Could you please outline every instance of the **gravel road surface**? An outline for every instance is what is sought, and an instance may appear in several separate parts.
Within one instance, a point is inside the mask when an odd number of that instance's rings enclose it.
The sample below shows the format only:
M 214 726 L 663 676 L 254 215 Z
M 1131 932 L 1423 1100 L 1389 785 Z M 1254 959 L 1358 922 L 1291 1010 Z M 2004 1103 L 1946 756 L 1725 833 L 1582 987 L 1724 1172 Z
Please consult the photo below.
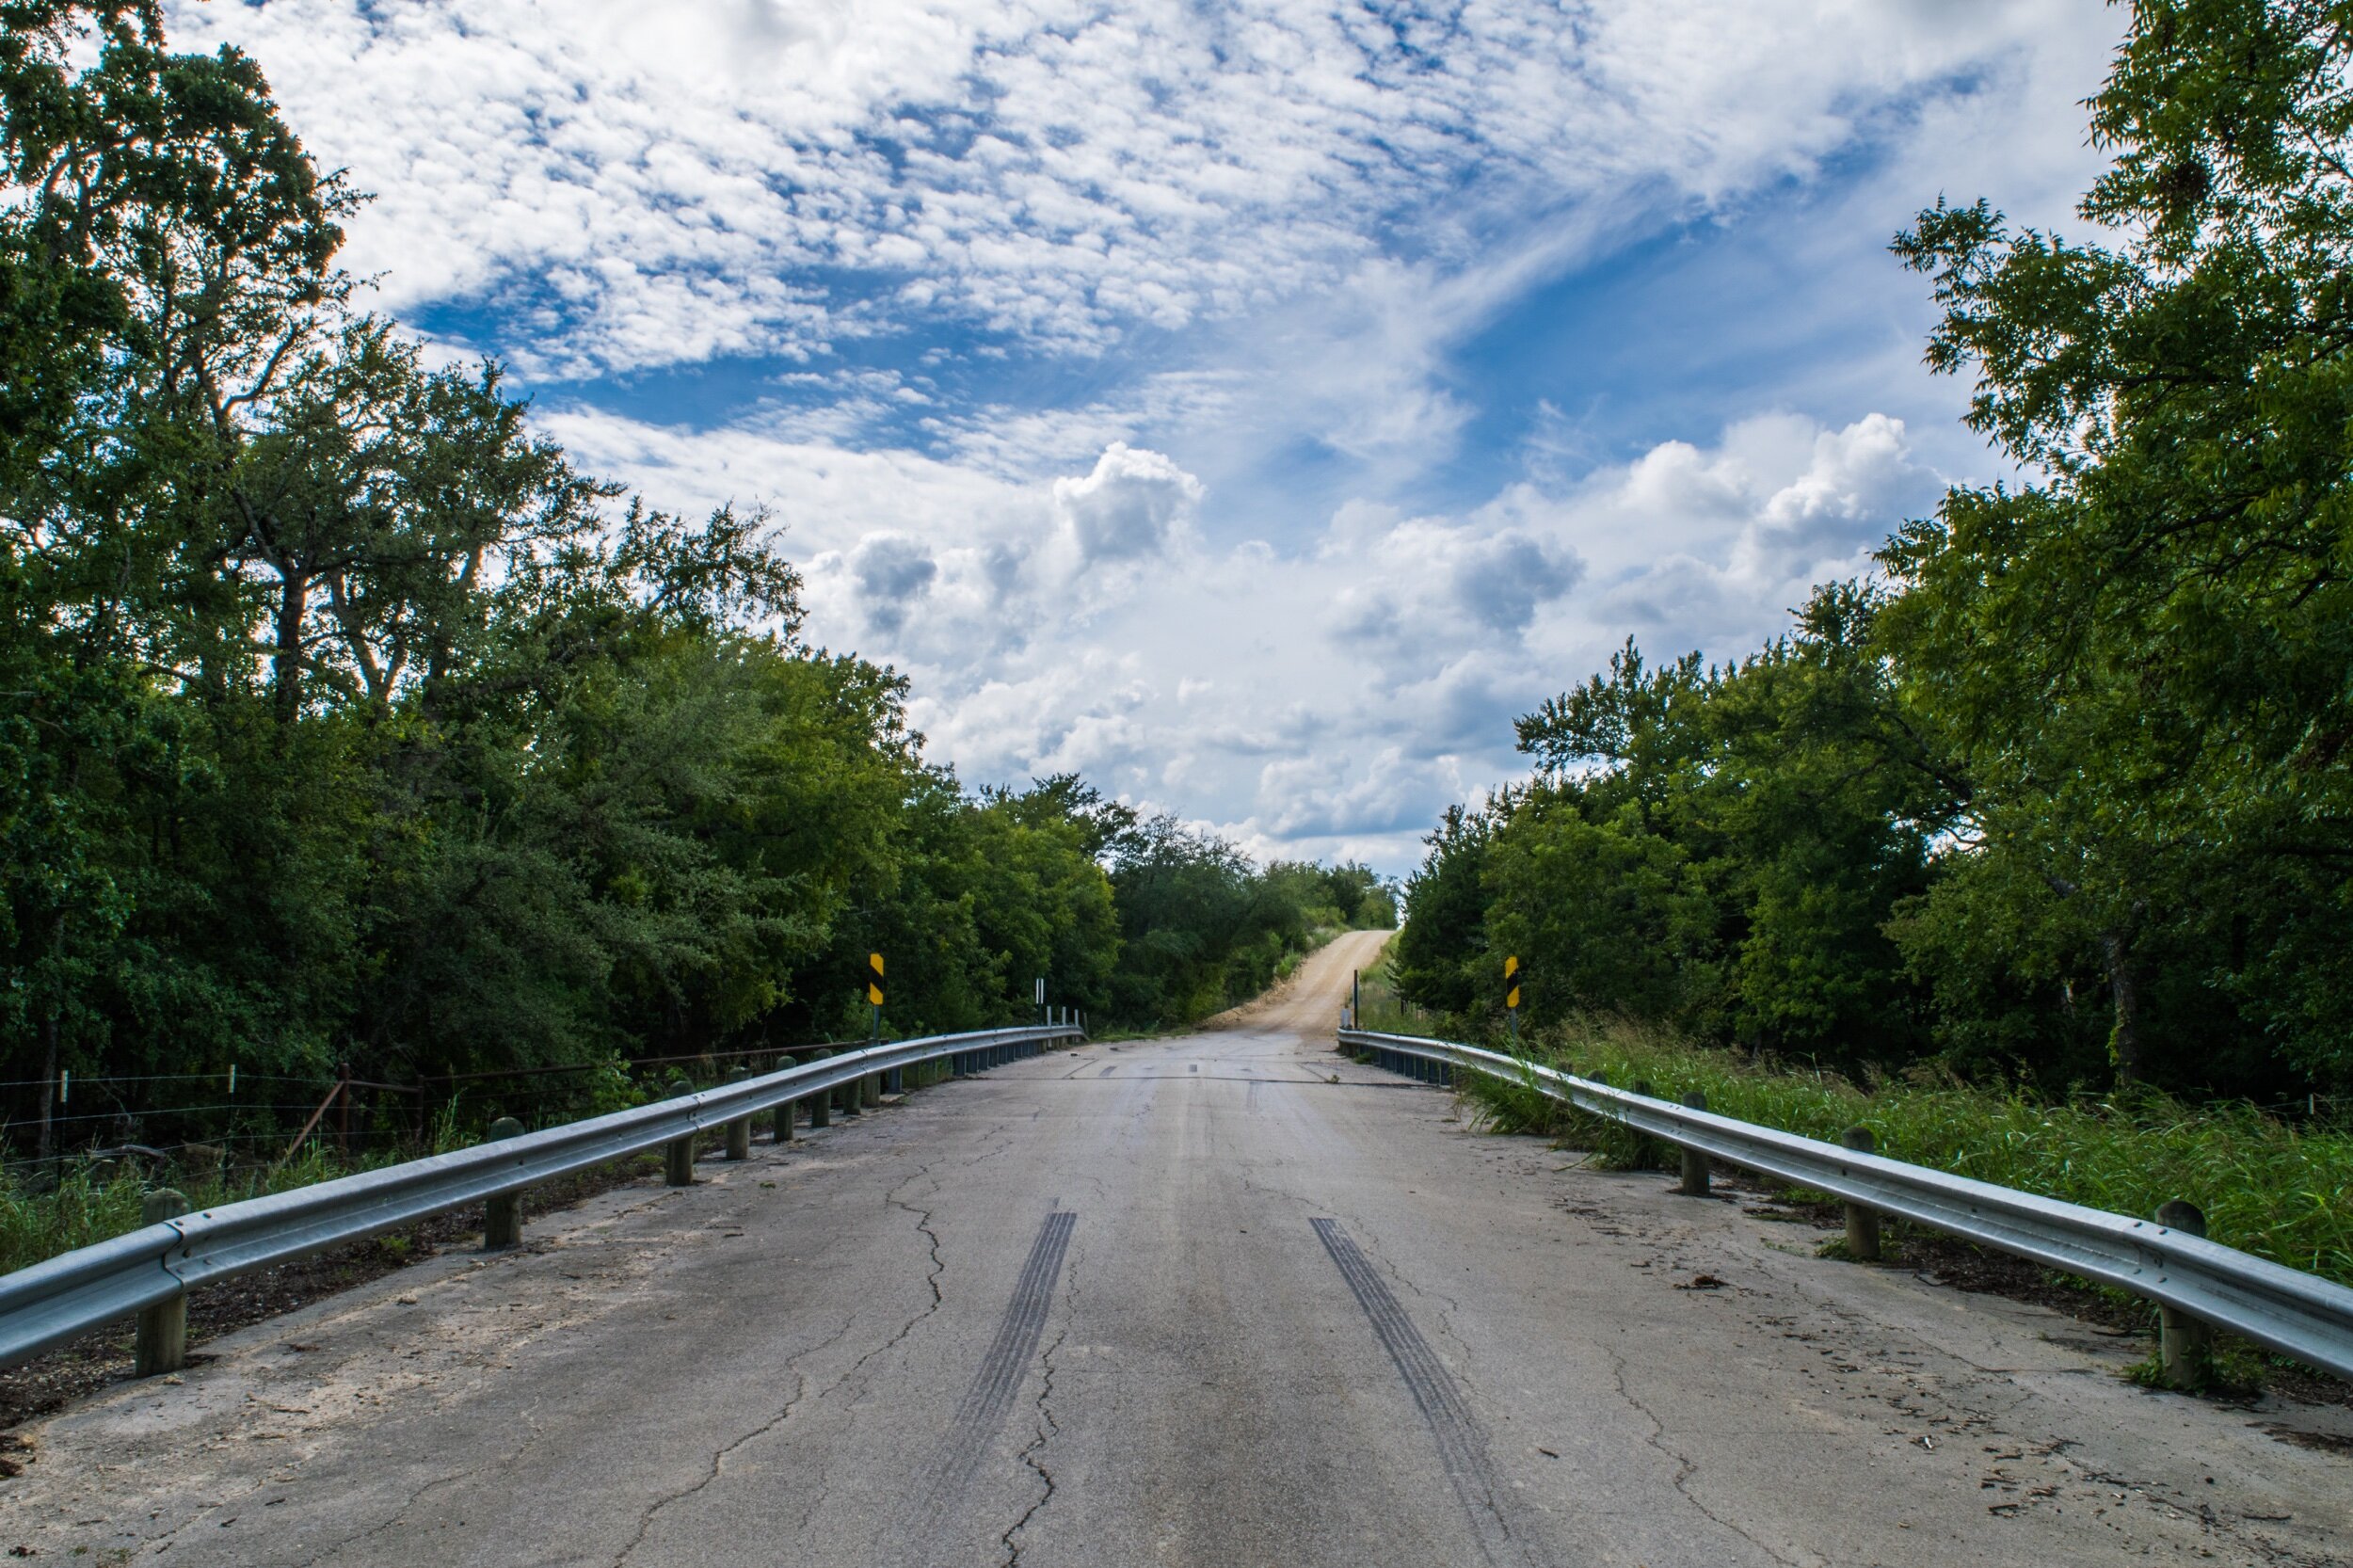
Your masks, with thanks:
M 1286 992 L 1189 1038 L 1061 1051 L 937 1088 L 733 1165 L 707 1161 L 694 1189 L 628 1188 L 531 1225 L 524 1251 L 488 1259 L 456 1252 L 220 1341 L 178 1381 L 122 1385 L 33 1427 L 24 1473 L 0 1483 L 0 1550 L 63 1561 L 261 1565 L 806 1564 L 1593 1565 L 2322 1563 L 2353 1560 L 2353 1425 L 2340 1409 L 2215 1404 L 2132 1388 L 2117 1373 L 2146 1348 L 2035 1307 L 1815 1257 L 1816 1231 L 1752 1215 L 1738 1196 L 1686 1200 L 1659 1175 L 1597 1173 L 1537 1141 L 1476 1134 L 1445 1093 L 1341 1061 L 1328 1043 L 1347 975 L 1381 940 L 1365 933 L 1327 948 Z

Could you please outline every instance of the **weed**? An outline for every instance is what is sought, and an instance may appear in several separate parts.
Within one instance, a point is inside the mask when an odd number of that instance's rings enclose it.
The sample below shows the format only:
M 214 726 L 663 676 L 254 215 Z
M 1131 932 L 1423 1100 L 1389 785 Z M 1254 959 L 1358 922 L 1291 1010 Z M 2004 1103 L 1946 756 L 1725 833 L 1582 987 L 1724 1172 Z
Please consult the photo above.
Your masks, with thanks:
M 2197 1108 L 2152 1092 L 2054 1103 L 1930 1076 L 1861 1085 L 1822 1070 L 1756 1061 L 1680 1041 L 1661 1031 L 1630 1024 L 1588 1021 L 1547 1032 L 1529 1054 L 1537 1060 L 1621 1086 L 1646 1080 L 1660 1098 L 1704 1091 L 1712 1111 L 1830 1142 L 1857 1124 L 1872 1129 L 1880 1152 L 1908 1161 L 2118 1213 L 2147 1216 L 2168 1199 L 2185 1198 L 2203 1208 L 2211 1239 L 2305 1272 L 2353 1284 L 2353 1135 L 2305 1130 L 2236 1102 Z M 1663 1166 L 1673 1155 L 1624 1128 L 1549 1100 L 1527 1084 L 1465 1074 L 1458 1079 L 1478 1120 L 1497 1130 L 1544 1134 L 1595 1150 L 1598 1162 L 1629 1169 Z

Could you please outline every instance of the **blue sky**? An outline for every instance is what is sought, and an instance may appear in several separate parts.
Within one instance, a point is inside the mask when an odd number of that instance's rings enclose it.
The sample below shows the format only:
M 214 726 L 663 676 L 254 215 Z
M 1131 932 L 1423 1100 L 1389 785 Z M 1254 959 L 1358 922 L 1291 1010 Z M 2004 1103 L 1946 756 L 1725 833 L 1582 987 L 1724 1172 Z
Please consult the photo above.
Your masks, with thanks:
M 497 355 L 581 462 L 673 509 L 766 504 L 807 576 L 810 638 L 905 668 L 933 753 L 977 784 L 1072 768 L 1118 796 L 1219 829 L 1260 854 L 1353 856 L 1401 872 L 1437 810 L 1517 774 L 1510 718 L 1592 672 L 1630 633 L 1655 651 L 1735 656 L 1773 632 L 1811 583 L 1865 570 L 1877 539 L 1954 482 L 2000 472 L 1956 416 L 1966 390 L 1920 368 L 1927 290 L 1886 254 L 1889 235 L 1941 192 L 2060 226 L 2096 168 L 2082 122 L 2122 17 L 2096 0 L 1472 0 L 1453 5 L 708 0 L 656 8 L 619 0 L 280 0 L 172 6 L 180 42 L 234 41 L 258 57 L 312 149 L 376 199 L 353 226 L 346 260 L 441 359 Z

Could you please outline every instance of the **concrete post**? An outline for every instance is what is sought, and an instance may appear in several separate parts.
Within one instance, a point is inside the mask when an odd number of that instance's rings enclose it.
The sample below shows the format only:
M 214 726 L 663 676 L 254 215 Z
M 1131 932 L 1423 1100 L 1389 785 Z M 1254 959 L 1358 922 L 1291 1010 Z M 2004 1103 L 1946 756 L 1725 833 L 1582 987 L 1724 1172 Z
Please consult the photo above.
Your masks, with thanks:
M 809 1124 L 813 1129 L 829 1127 L 832 1091 L 820 1091 L 808 1098 Z M 821 1048 L 811 1053 L 810 1060 L 812 1064 L 829 1060 L 834 1053 L 829 1049 Z
M 787 1100 L 775 1108 L 773 1136 L 774 1142 L 780 1144 L 793 1142 L 795 1135 L 794 1126 L 797 1111 L 797 1101 Z
M 485 1202 L 484 1222 L 484 1252 L 493 1252 L 513 1249 L 521 1243 L 520 1191 L 489 1196 Z M 521 1135 L 524 1130 L 522 1124 L 513 1117 L 501 1117 L 491 1124 L 486 1142 L 497 1142 Z
M 184 1367 L 186 1349 L 186 1296 L 184 1290 L 166 1301 L 140 1310 L 136 1319 L 135 1376 L 144 1377 L 175 1371 Z M 188 1200 L 176 1190 L 160 1189 L 143 1195 L 142 1223 L 151 1226 L 189 1212 Z
M 725 1158 L 730 1161 L 747 1160 L 750 1157 L 751 1130 L 751 1116 L 745 1115 L 725 1123 Z M 739 1083 L 748 1077 L 746 1069 L 739 1065 L 727 1075 L 727 1083 Z
M 1881 1256 L 1881 1221 L 1877 1211 L 1856 1203 L 1847 1203 L 1844 1208 L 1848 1249 L 1850 1256 L 1858 1261 L 1878 1261 Z M 1854 1126 L 1845 1130 L 1841 1140 L 1843 1146 L 1853 1151 L 1870 1153 L 1876 1150 L 1875 1137 L 1868 1128 Z
M 2160 1304 L 2160 1357 L 2166 1384 L 2177 1389 L 2195 1390 L 2204 1387 L 2211 1379 L 2211 1327 L 2172 1305 Z M 2176 1198 L 2159 1207 L 2154 1217 L 2160 1225 L 2202 1238 L 2206 1232 L 2205 1217 L 2197 1206 Z
M 692 1186 L 695 1182 L 695 1135 L 691 1134 L 669 1142 L 664 1146 L 664 1184 L 673 1187 Z M 691 1096 L 695 1091 L 691 1082 L 682 1077 L 671 1080 L 667 1096 L 674 1099 Z
M 1710 1192 L 1710 1177 L 1706 1155 L 1686 1146 L 1682 1151 L 1681 1179 L 1678 1191 L 1684 1195 L 1705 1196 Z M 1705 1096 L 1695 1091 L 1684 1096 L 1682 1103 L 1688 1108 L 1703 1111 L 1706 1109 Z

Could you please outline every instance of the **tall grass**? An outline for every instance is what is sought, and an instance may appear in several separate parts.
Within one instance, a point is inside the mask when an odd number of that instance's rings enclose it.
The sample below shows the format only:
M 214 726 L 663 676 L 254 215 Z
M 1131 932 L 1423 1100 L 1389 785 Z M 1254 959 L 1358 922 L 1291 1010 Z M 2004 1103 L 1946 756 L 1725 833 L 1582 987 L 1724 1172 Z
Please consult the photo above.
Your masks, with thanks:
M 1361 971 L 1357 982 L 1362 1009 L 1356 1026 L 1369 1031 L 1410 1034 L 1430 1032 L 1440 1023 L 1437 1016 L 1399 997 L 1392 968 L 1394 936 L 1370 965 Z
M 2242 1104 L 2194 1106 L 2153 1093 L 2055 1103 L 1929 1077 L 1860 1084 L 1817 1069 L 1747 1061 L 1728 1051 L 1697 1047 L 1657 1029 L 1622 1022 L 1584 1021 L 1544 1032 L 1528 1053 L 1547 1064 L 1625 1088 L 1645 1080 L 1661 1098 L 1703 1092 L 1712 1112 L 1831 1142 L 1853 1125 L 1870 1128 L 1883 1155 L 2112 1212 L 2147 1217 L 2168 1199 L 2185 1198 L 2204 1210 L 2211 1239 L 2286 1265 L 2353 1285 L 2353 1137 L 2339 1131 L 2303 1129 Z M 1484 1119 L 1498 1129 L 1561 1133 L 1623 1165 L 1657 1159 L 1621 1126 L 1562 1106 L 1524 1086 L 1465 1073 L 1457 1079 Z
M 0 1273 L 140 1228 L 144 1195 L 158 1186 L 177 1189 L 196 1210 L 295 1189 L 429 1154 L 447 1152 L 475 1141 L 461 1122 L 457 1103 L 452 1102 L 428 1125 L 423 1147 L 342 1157 L 322 1138 L 312 1138 L 275 1164 L 226 1164 L 167 1166 L 146 1173 L 129 1164 L 64 1161 L 33 1177 L 21 1171 L 0 1173 Z

